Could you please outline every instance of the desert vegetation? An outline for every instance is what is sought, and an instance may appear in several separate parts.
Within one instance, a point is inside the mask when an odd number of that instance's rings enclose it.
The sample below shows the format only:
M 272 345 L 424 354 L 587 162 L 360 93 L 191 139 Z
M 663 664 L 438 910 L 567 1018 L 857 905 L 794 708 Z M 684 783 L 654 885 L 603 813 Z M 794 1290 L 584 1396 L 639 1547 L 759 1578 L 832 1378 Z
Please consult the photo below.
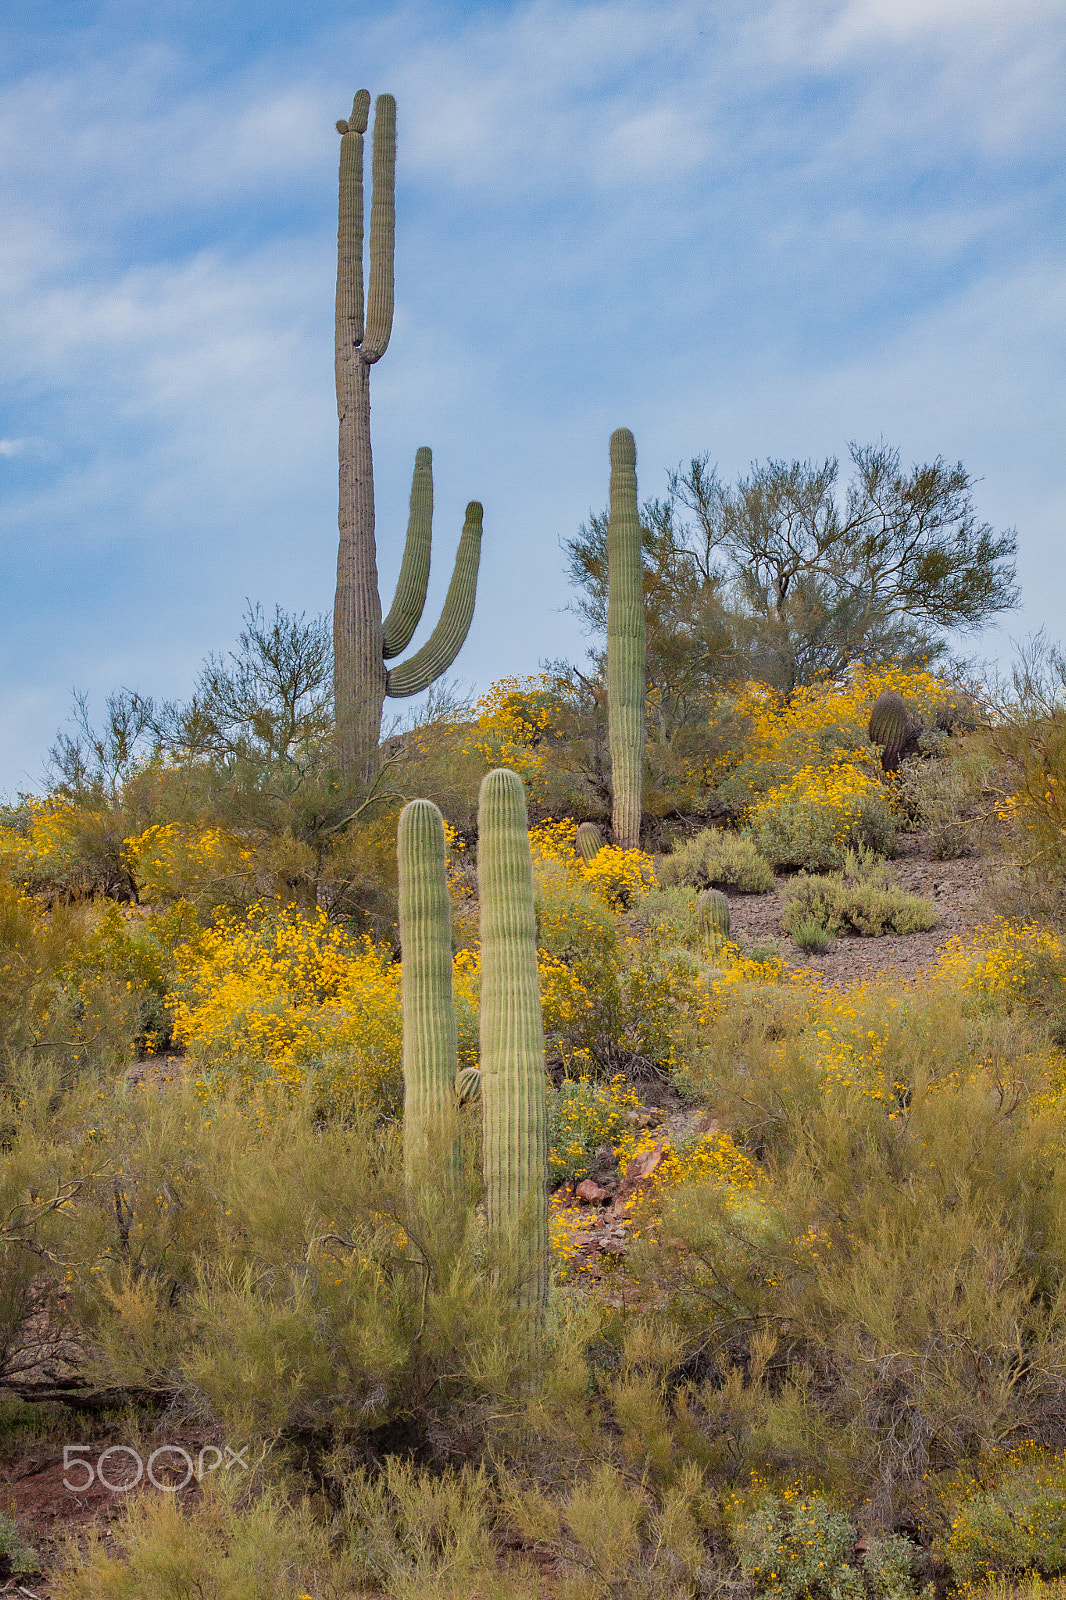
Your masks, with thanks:
M 471 619 L 481 511 L 472 504 L 444 617 L 428 645 L 385 677 L 384 661 L 410 643 L 426 595 L 432 487 L 428 450 L 418 455 L 397 605 L 382 625 L 374 565 L 367 375 L 390 337 L 394 105 L 378 100 L 366 326 L 362 294 L 362 147 L 370 97 L 362 91 L 342 132 L 338 359 L 342 484 L 337 624 L 252 607 L 233 651 L 208 659 L 186 703 L 116 689 L 99 724 L 82 700 L 52 750 L 48 789 L 0 809 L 1 1413 L 13 1495 L 0 1525 L 1 1575 L 62 1600 L 379 1596 L 663 1600 L 716 1595 L 832 1600 L 1008 1591 L 1066 1575 L 1066 665 L 1039 641 L 1006 682 L 965 674 L 948 653 L 949 631 L 979 624 L 1013 602 L 1013 538 L 979 523 L 962 466 L 902 467 L 890 448 L 853 449 L 854 481 L 839 494 L 836 463 L 769 463 L 727 488 L 702 457 L 673 479 L 669 500 L 638 505 L 633 435 L 610 439 L 610 506 L 570 543 L 571 575 L 593 635 L 590 662 L 500 681 L 473 703 L 441 681 Z M 915 856 L 981 891 L 963 934 L 941 929 L 941 907 L 897 878 Z M 861 978 L 833 960 L 924 938 L 919 981 L 871 953 Z M 434 685 L 425 709 L 377 739 L 383 701 Z M 19 1503 L 19 1485 L 52 1475 L 60 1530 Z M 757 905 L 774 907 L 764 938 L 742 930 Z

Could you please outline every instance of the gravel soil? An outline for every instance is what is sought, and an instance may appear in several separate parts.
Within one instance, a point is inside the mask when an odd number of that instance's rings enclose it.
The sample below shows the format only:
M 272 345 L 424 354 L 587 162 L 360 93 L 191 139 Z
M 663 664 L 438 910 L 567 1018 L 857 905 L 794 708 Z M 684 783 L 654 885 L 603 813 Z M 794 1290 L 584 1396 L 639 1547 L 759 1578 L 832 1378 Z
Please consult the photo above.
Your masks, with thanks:
M 909 979 L 935 964 L 939 952 L 952 938 L 970 935 L 978 918 L 977 905 L 988 869 L 980 856 L 944 861 L 933 859 L 926 834 L 914 833 L 899 838 L 896 857 L 890 864 L 890 878 L 901 889 L 931 901 L 940 916 L 937 925 L 929 932 L 906 935 L 886 935 L 876 938 L 847 935 L 838 938 L 827 953 L 820 957 L 804 954 L 780 929 L 789 876 L 777 876 L 774 891 L 761 895 L 729 894 L 732 934 L 745 944 L 776 938 L 787 967 L 815 971 L 829 985 L 844 986 L 889 973 Z

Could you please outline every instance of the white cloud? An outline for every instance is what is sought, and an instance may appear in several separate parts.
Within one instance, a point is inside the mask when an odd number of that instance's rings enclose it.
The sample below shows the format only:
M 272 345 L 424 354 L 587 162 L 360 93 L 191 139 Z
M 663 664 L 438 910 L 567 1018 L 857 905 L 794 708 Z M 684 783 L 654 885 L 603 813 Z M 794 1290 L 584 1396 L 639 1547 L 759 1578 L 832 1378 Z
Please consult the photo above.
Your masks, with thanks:
M 29 446 L 30 440 L 26 438 L 0 438 L 0 456 L 9 458 L 21 453 Z
M 398 304 L 393 346 L 374 378 L 375 453 L 383 578 L 394 572 L 415 444 L 434 445 L 441 543 L 433 594 L 444 587 L 466 499 L 487 503 L 485 588 L 462 672 L 481 681 L 575 647 L 556 541 L 604 498 L 606 434 L 623 420 L 636 428 L 647 493 L 685 450 L 712 448 L 733 471 L 757 454 L 819 453 L 882 431 L 917 456 L 957 452 L 987 480 L 996 516 L 1044 538 L 1066 491 L 1051 419 L 1062 396 L 1055 356 L 1064 293 L 1054 185 L 1063 152 L 1061 65 L 1066 15 L 1041 0 L 538 0 L 446 22 L 387 8 L 212 78 L 179 47 L 137 44 L 38 73 L 0 89 L 0 178 L 6 222 L 0 250 L 1 455 L 48 435 L 7 477 L 25 479 L 0 512 L 25 626 L 9 647 L 8 677 L 51 675 L 12 737 L 9 765 L 60 720 L 70 681 L 103 688 L 119 678 L 178 693 L 200 653 L 231 638 L 245 594 L 314 609 L 330 603 L 335 482 L 331 331 L 336 134 L 358 81 L 396 91 L 400 107 Z

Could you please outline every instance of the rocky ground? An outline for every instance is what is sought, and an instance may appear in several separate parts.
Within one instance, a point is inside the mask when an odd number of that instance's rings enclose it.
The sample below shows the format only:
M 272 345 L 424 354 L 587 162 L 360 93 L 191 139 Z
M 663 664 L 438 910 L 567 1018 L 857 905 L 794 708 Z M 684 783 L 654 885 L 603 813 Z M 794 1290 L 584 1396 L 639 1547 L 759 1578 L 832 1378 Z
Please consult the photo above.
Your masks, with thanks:
M 952 938 L 969 935 L 980 918 L 979 902 L 989 866 L 983 855 L 943 861 L 932 858 L 927 835 L 916 833 L 899 837 L 896 858 L 889 864 L 891 880 L 901 889 L 931 901 L 940 916 L 936 927 L 926 933 L 868 938 L 851 935 L 839 937 L 824 957 L 805 955 L 780 931 L 788 877 L 778 876 L 774 890 L 764 895 L 730 894 L 731 932 L 744 943 L 778 938 L 782 957 L 789 967 L 811 969 L 833 985 L 848 985 L 887 972 L 910 979 L 936 962 L 937 954 Z

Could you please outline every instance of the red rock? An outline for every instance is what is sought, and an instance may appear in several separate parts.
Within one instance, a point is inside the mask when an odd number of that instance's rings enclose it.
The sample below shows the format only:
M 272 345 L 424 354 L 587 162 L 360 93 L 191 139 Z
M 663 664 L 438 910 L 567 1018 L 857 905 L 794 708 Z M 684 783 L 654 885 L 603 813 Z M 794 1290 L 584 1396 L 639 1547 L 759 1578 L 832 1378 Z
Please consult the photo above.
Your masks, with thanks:
M 580 1201 L 591 1203 L 601 1203 L 609 1198 L 609 1192 L 593 1180 L 586 1178 L 577 1185 L 575 1191 L 576 1198 Z
M 613 1207 L 614 1215 L 620 1215 L 626 1201 L 656 1170 L 664 1158 L 665 1148 L 661 1142 L 650 1149 L 633 1158 L 628 1164 Z

